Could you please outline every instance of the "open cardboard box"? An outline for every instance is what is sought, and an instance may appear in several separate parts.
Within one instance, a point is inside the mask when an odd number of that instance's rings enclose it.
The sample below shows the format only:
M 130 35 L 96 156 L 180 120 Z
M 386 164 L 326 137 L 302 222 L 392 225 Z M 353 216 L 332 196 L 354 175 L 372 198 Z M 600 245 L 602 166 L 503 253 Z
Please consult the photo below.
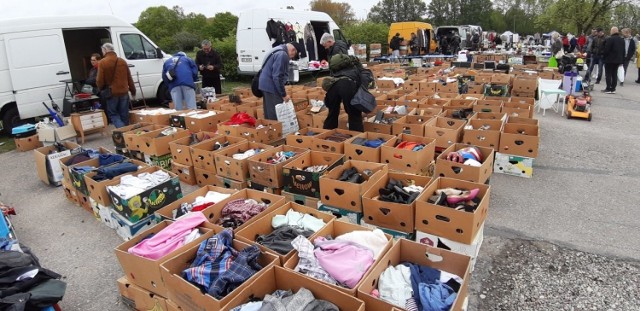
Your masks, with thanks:
M 160 265 L 165 261 L 191 247 L 198 247 L 201 242 L 219 232 L 208 228 L 200 227 L 199 231 L 202 235 L 193 241 L 188 243 L 159 259 L 154 260 L 128 253 L 128 249 L 138 244 L 151 234 L 157 234 L 171 224 L 171 221 L 164 221 L 158 224 L 116 247 L 115 252 L 119 262 L 127 278 L 130 282 L 147 290 L 167 298 L 168 290 L 165 281 L 160 274 Z
M 287 260 L 293 256 L 295 249 L 293 249 L 286 254 L 281 254 L 276 251 L 257 243 L 256 241 L 259 236 L 269 234 L 274 231 L 272 224 L 272 219 L 277 215 L 285 215 L 290 209 L 300 213 L 309 215 L 321 219 L 325 222 L 325 226 L 335 219 L 335 216 L 325 213 L 320 212 L 316 209 L 291 202 L 288 202 L 263 215 L 249 226 L 237 231 L 236 238 L 249 244 L 256 244 L 265 252 L 269 252 L 279 257 L 280 261 L 280 264 L 284 264 Z M 308 238 L 311 239 L 316 237 L 318 233 L 314 233 Z
M 441 117 L 436 117 L 427 122 L 425 129 L 425 136 L 436 139 L 436 147 L 446 148 L 455 143 L 460 142 L 464 125 L 466 124 L 467 120 L 452 119 Z
M 384 119 L 396 119 L 391 123 L 375 123 L 374 121 L 376 117 L 376 113 L 372 113 L 364 118 L 364 131 L 367 132 L 384 134 L 391 135 L 393 125 L 402 115 L 397 114 L 393 113 L 384 113 L 383 116 Z
M 189 185 L 195 185 L 197 184 L 195 172 L 194 167 L 190 165 L 186 165 L 178 163 L 172 163 L 171 170 L 173 173 L 177 175 L 180 181 L 185 183 Z
M 235 296 L 227 305 L 225 309 L 231 309 L 248 302 L 255 298 L 264 298 L 267 294 L 271 294 L 277 290 L 290 290 L 296 294 L 302 288 L 308 289 L 316 299 L 321 299 L 332 303 L 337 306 L 339 310 L 360 311 L 365 311 L 364 303 L 360 300 L 324 284 L 320 282 L 312 281 L 293 272 L 278 266 L 274 266 L 256 279 L 240 293 Z
M 185 122 L 185 118 L 188 116 L 197 114 L 202 112 L 206 112 L 207 110 L 198 109 L 194 109 L 192 110 L 183 110 L 177 111 L 171 114 L 170 117 L 170 122 L 169 126 L 173 127 L 177 127 L 185 129 L 187 129 Z
M 430 120 L 431 116 L 412 115 L 408 115 L 402 117 L 394 122 L 392 126 L 392 135 L 408 134 L 418 136 L 424 136 L 425 124 Z
M 415 111 L 414 115 L 419 116 L 425 117 L 428 119 L 438 116 L 442 111 L 442 107 L 435 106 L 431 106 L 419 105 L 415 110 Z
M 215 186 L 224 188 L 229 189 L 233 189 L 240 190 L 248 188 L 248 181 L 239 181 L 221 176 L 217 175 L 214 178 L 213 185 Z
M 172 134 L 164 136 L 163 137 L 161 133 L 166 129 L 160 129 L 143 134 L 138 137 L 140 144 L 137 149 L 142 152 L 146 155 L 153 156 L 161 156 L 172 153 L 171 152 L 169 145 L 170 142 L 190 135 L 189 131 L 179 128 L 175 128 L 176 132 Z
M 416 185 L 426 188 L 431 181 L 430 177 L 421 176 L 397 172 L 390 172 L 375 182 L 367 192 L 363 196 L 363 202 L 364 220 L 368 223 L 377 226 L 407 233 L 412 233 L 414 229 L 415 209 L 417 199 L 409 204 L 382 201 L 378 199 L 379 195 L 379 190 L 385 187 L 391 179 L 402 181 L 406 185 L 408 180 L 414 181 Z
M 519 117 L 529 118 L 533 117 L 533 105 L 529 105 L 528 103 L 506 102 L 504 104 L 501 112 L 507 114 L 508 116 Z
M 232 115 L 230 112 L 222 111 L 209 110 L 200 112 L 196 115 L 192 115 L 184 117 L 184 121 L 186 128 L 192 132 L 197 132 L 206 131 L 213 132 L 217 131 L 219 124 L 229 119 Z
M 390 169 L 399 171 L 408 172 L 413 174 L 428 175 L 429 172 L 428 167 L 434 161 L 435 153 L 435 139 L 421 136 L 404 134 L 400 134 L 397 138 L 392 139 L 382 146 L 381 153 L 381 163 L 388 165 Z M 399 149 L 395 147 L 402 141 L 421 143 L 425 145 L 423 149 L 418 151 Z
M 538 154 L 540 136 L 539 127 L 532 125 L 513 123 L 507 123 L 504 127 L 500 140 L 499 153 L 522 156 L 532 158 L 536 158 Z
M 426 266 L 457 275 L 463 279 L 463 283 L 450 310 L 462 311 L 464 301 L 467 296 L 470 279 L 470 257 L 463 255 L 454 253 L 443 249 L 439 249 L 403 239 L 399 239 L 391 248 L 379 261 L 364 280 L 358 290 L 357 296 L 364 301 L 367 311 L 379 311 L 404 310 L 404 307 L 398 307 L 393 305 L 378 298 L 371 296 L 371 291 L 378 288 L 378 283 L 381 273 L 391 266 L 394 267 L 404 262 L 408 262 Z
M 283 185 L 283 179 L 282 170 L 284 166 L 309 150 L 291 146 L 283 145 L 270 149 L 266 150 L 247 159 L 249 173 L 250 179 L 254 182 L 274 188 L 281 188 Z M 279 152 L 295 152 L 294 156 L 282 162 L 275 164 L 268 163 L 269 159 Z
M 415 228 L 426 233 L 430 233 L 455 241 L 467 244 L 471 244 L 484 223 L 487 216 L 490 200 L 490 193 L 491 187 L 488 185 L 443 177 L 439 177 L 432 182 L 416 200 Z M 480 190 L 478 196 L 481 200 L 479 205 L 473 213 L 455 209 L 445 206 L 436 205 L 428 202 L 429 198 L 435 195 L 436 189 L 452 188 L 468 190 L 476 188 Z
M 250 225 L 265 214 L 270 212 L 285 203 L 285 198 L 282 196 L 254 190 L 250 189 L 242 189 L 232 194 L 225 200 L 224 204 L 216 204 L 208 207 L 201 212 L 208 218 L 210 223 L 215 224 L 221 217 L 222 210 L 228 202 L 240 199 L 252 199 L 260 203 L 261 202 L 267 204 L 266 209 L 248 220 L 243 224 L 234 230 L 236 232 Z
M 472 108 L 474 104 L 475 104 L 477 100 L 475 99 L 466 99 L 454 98 L 456 99 L 451 99 L 447 108 L 461 109 Z
M 192 158 L 191 150 L 193 137 L 195 136 L 197 140 L 201 142 L 212 139 L 215 140 L 223 138 L 224 136 L 209 132 L 200 132 L 198 133 L 192 133 L 191 135 L 177 139 L 173 141 L 169 142 L 169 146 L 171 153 L 172 159 L 172 163 L 178 163 L 183 165 L 194 166 Z
M 320 177 L 320 187 L 321 199 L 324 205 L 362 213 L 362 196 L 372 185 L 376 181 L 388 172 L 387 166 L 383 164 L 368 162 L 349 160 L 342 165 L 334 168 L 324 175 Z M 364 182 L 360 184 L 343 181 L 338 180 L 344 171 L 351 168 L 355 168 L 365 178 Z M 373 173 L 369 176 L 362 174 L 364 170 L 371 170 Z
M 39 140 L 38 135 L 39 134 L 36 134 L 31 136 L 20 138 L 14 138 L 14 142 L 16 147 L 16 150 L 23 152 L 32 150 L 43 146 L 43 143 Z
M 111 180 L 96 181 L 92 178 L 98 173 L 96 172 L 89 172 L 83 176 L 83 183 L 85 184 L 88 191 L 88 195 L 95 201 L 101 204 L 106 206 L 111 205 L 111 199 L 106 189 L 106 185 L 111 181 L 115 179 L 120 180 L 120 178 L 123 174 L 115 177 Z M 138 166 L 138 171 L 150 167 L 146 163 L 141 161 L 128 159 L 127 161 L 131 162 Z M 124 173 L 127 174 L 133 174 L 137 172 L 135 172 Z
M 287 135 L 285 141 L 286 141 L 286 145 L 299 148 L 310 149 L 313 147 L 313 142 L 314 138 L 320 134 L 328 132 L 328 130 L 317 128 L 308 127 L 306 128 L 301 128 L 298 132 Z
M 166 171 L 170 176 L 169 180 L 144 191 L 134 196 L 127 198 L 122 197 L 107 187 L 120 184 L 121 177 L 117 177 L 103 184 L 109 195 L 114 206 L 114 211 L 130 221 L 135 222 L 152 214 L 156 211 L 182 197 L 182 192 L 179 177 L 170 171 Z M 131 174 L 136 176 L 142 173 L 151 173 L 164 169 L 154 166 L 139 170 Z
M 274 147 L 262 143 L 245 141 L 226 148 L 224 148 L 214 153 L 216 172 L 218 176 L 229 178 L 239 181 L 244 181 L 248 180 L 249 174 L 249 169 L 248 158 L 242 159 L 236 159 L 232 156 L 239 153 L 243 153 L 251 149 L 263 149 L 263 152 L 270 149 L 273 149 Z
M 168 289 L 168 298 L 183 310 L 225 310 L 224 307 L 245 289 L 253 285 L 254 280 L 266 273 L 274 266 L 279 264 L 278 257 L 272 254 L 265 252 L 261 252 L 258 259 L 258 263 L 262 266 L 262 269 L 256 273 L 226 296 L 219 300 L 208 294 L 202 292 L 200 288 L 189 282 L 182 277 L 182 271 L 189 267 L 195 258 L 200 245 L 195 245 L 185 250 L 172 258 L 167 260 L 162 263 L 161 268 L 162 277 Z M 233 248 L 239 251 L 251 246 L 234 238 L 233 243 Z M 217 233 L 221 231 L 215 230 Z
M 538 119 L 528 118 L 524 118 L 512 116 L 509 116 L 506 122 L 506 123 L 510 123 L 521 124 L 530 125 L 539 126 L 539 121 Z
M 170 220 L 174 219 L 173 215 L 173 211 L 179 208 L 182 203 L 193 203 L 198 196 L 204 196 L 210 191 L 232 195 L 238 191 L 234 189 L 227 189 L 209 185 L 202 187 L 179 199 L 171 203 L 156 211 L 155 210 L 155 214 L 160 220 L 164 219 L 168 219 Z M 216 202 L 216 204 L 226 204 L 227 200 L 226 199 L 219 202 Z
M 442 98 L 430 98 L 423 104 L 427 107 L 446 107 L 449 105 L 450 99 Z
M 484 119 L 471 119 L 468 124 L 474 128 L 472 129 L 464 129 L 462 142 L 469 145 L 475 145 L 490 148 L 497 150 L 499 147 L 500 136 L 504 123 L 498 120 Z M 479 130 L 482 126 L 486 129 Z
M 77 154 L 79 151 L 80 145 L 73 142 L 61 142 L 68 150 L 49 154 L 57 149 L 53 146 L 47 146 L 38 148 L 33 151 L 38 176 L 45 184 L 59 186 L 64 178 L 64 174 L 60 164 L 60 159 L 64 158 L 72 154 Z
M 72 183 L 71 176 L 70 178 L 69 171 L 69 166 L 65 164 L 77 154 L 73 154 L 67 156 L 60 159 L 59 158 L 61 168 L 63 173 L 63 177 L 64 181 L 70 184 Z M 103 147 L 99 147 L 98 149 L 98 153 L 101 154 L 108 154 L 112 153 L 111 151 Z
M 196 180 L 196 184 L 201 187 L 209 185 L 215 185 L 216 181 L 216 176 L 217 176 L 215 171 L 210 171 L 198 168 L 199 167 L 194 167 L 194 172 Z
M 436 162 L 435 172 L 434 176 L 439 177 L 447 177 L 480 183 L 485 183 L 491 176 L 493 172 L 494 156 L 494 149 L 480 146 L 476 146 L 482 155 L 481 167 L 476 167 L 460 163 L 447 160 L 448 154 L 467 147 L 471 147 L 473 145 L 455 144 L 448 148 L 437 157 Z
M 223 150 L 232 146 L 236 144 L 242 143 L 248 141 L 246 139 L 230 136 L 223 136 L 217 139 L 207 140 L 200 143 L 191 146 L 191 156 L 194 167 L 204 170 L 211 171 L 215 171 L 215 153 Z M 214 149 L 215 143 L 224 144 L 225 142 L 229 142 L 229 146 L 215 150 Z
M 291 193 L 304 195 L 306 196 L 320 198 L 320 177 L 335 167 L 343 163 L 343 155 L 341 154 L 316 151 L 312 151 L 304 154 L 288 163 L 284 166 L 282 171 L 283 179 L 283 190 Z M 324 170 L 317 172 L 308 172 L 303 169 L 317 165 L 324 165 L 328 166 Z
M 131 307 L 137 310 L 168 310 L 166 298 L 162 297 L 133 284 L 124 276 L 117 280 L 119 290 L 122 300 Z
M 333 129 L 313 137 L 313 146 L 310 148 L 313 150 L 327 152 L 342 154 L 344 153 L 344 144 L 351 139 L 362 132 L 358 132 L 341 129 Z M 338 142 L 326 140 L 325 138 L 330 136 L 335 133 L 338 133 L 348 135 L 351 137 L 344 141 Z
M 122 133 L 123 138 L 125 143 L 125 147 L 130 151 L 141 151 L 140 147 L 143 143 L 141 136 L 155 130 L 164 129 L 169 127 L 165 125 L 161 125 L 146 123 L 143 124 L 151 124 L 145 126 L 139 127 L 135 127 L 128 131 Z
M 497 120 L 506 123 L 506 122 L 508 118 L 506 114 L 505 113 L 497 112 L 476 112 L 471 119 L 488 120 Z
M 459 94 L 458 91 L 454 92 L 444 92 L 438 91 L 437 95 L 442 99 L 448 100 L 455 99 L 457 98 Z
M 365 272 L 362 278 L 354 288 L 350 288 L 329 284 L 298 272 L 294 272 L 295 273 L 300 276 L 314 282 L 321 282 L 322 284 L 338 290 L 351 296 L 355 297 L 358 287 L 362 285 L 367 276 L 372 270 L 383 256 L 390 249 L 393 244 L 393 239 L 389 234 L 384 234 L 388 241 L 386 245 L 375 260 L 367 272 Z M 347 233 L 355 231 L 373 231 L 373 229 L 354 224 L 341 221 L 336 221 L 334 220 L 326 226 L 316 233 L 316 237 L 323 236 L 323 237 L 330 236 L 334 238 Z M 298 252 L 296 251 L 290 259 L 284 264 L 284 268 L 294 271 L 299 262 Z M 313 243 L 314 239 L 308 240 Z
M 345 143 L 344 149 L 345 149 L 344 155 L 347 160 L 356 160 L 377 163 L 381 162 L 380 161 L 381 146 L 386 143 L 395 138 L 394 136 L 388 134 L 384 134 L 376 132 L 365 132 L 356 136 L 352 139 Z M 360 145 L 353 144 L 354 141 L 359 138 L 367 140 L 373 140 L 382 139 L 383 143 L 376 148 Z
M 277 140 L 282 137 L 282 126 L 281 122 L 269 120 L 261 119 L 256 121 L 255 127 L 245 126 L 226 125 L 223 123 L 218 125 L 218 133 L 225 135 L 229 135 L 244 138 L 248 140 L 266 144 Z M 263 127 L 258 129 L 261 124 Z
M 501 100 L 490 100 L 484 99 L 482 100 L 478 100 L 474 106 L 473 107 L 473 111 L 476 112 L 487 112 L 500 113 L 501 109 L 502 109 L 503 101 Z

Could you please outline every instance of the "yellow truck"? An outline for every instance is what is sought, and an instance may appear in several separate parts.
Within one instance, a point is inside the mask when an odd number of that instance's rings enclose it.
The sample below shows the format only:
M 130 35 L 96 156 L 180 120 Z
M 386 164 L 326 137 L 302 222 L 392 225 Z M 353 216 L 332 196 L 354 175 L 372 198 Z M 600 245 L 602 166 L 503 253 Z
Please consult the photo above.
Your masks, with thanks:
M 388 36 L 387 44 L 390 42 L 392 37 L 397 33 L 408 42 L 411 38 L 411 33 L 419 34 L 419 30 L 422 30 L 424 34 L 423 40 L 424 44 L 423 48 L 419 54 L 432 53 L 436 51 L 437 45 L 432 25 L 428 23 L 411 21 L 405 22 L 399 22 L 391 24 Z

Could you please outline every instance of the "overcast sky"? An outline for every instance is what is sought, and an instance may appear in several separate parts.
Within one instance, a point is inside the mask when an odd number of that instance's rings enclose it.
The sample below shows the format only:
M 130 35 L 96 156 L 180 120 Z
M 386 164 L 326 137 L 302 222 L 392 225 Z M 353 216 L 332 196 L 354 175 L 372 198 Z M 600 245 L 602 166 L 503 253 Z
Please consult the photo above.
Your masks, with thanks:
M 264 0 L 260 1 L 252 0 L 178 0 L 171 1 L 163 0 L 99 0 L 95 1 L 87 0 L 0 0 L 0 19 L 41 16 L 62 15 L 105 14 L 112 14 L 131 23 L 136 22 L 141 12 L 149 7 L 163 5 L 170 8 L 176 5 L 181 6 L 187 14 L 191 12 L 203 14 L 208 17 L 213 17 L 216 13 L 228 11 L 236 15 L 243 10 L 255 8 L 286 8 L 289 4 L 297 10 L 304 10 L 309 9 L 309 0 Z M 347 2 L 352 6 L 357 18 L 364 18 L 372 6 L 376 4 L 378 0 L 348 0 Z

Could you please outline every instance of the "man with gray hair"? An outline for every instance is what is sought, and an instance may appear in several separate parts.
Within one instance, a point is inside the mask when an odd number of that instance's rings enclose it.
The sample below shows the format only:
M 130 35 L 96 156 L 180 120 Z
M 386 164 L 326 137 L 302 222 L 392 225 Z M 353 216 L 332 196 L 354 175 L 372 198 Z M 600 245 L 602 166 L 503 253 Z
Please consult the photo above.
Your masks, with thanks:
M 348 47 L 347 43 L 341 40 L 335 40 L 334 36 L 328 33 L 324 33 L 320 39 L 320 43 L 327 51 L 327 60 L 331 59 L 332 56 L 338 54 L 348 54 Z
M 195 62 L 202 76 L 202 87 L 214 87 L 216 94 L 221 94 L 221 82 L 220 75 L 222 67 L 222 61 L 219 53 L 212 48 L 212 43 L 208 40 L 203 40 L 201 44 L 202 49 L 197 52 Z
M 96 84 L 100 92 L 102 99 L 106 101 L 106 112 L 112 124 L 117 128 L 125 126 L 129 124 L 129 91 L 134 99 L 136 95 L 136 89 L 127 62 L 123 59 L 117 56 L 111 43 L 106 43 L 102 45 L 102 53 L 104 57 L 99 63 Z M 104 92 L 110 88 L 110 94 Z
M 618 27 L 612 27 L 610 31 L 610 36 L 606 38 L 604 43 L 603 58 L 606 82 L 606 88 L 602 92 L 609 94 L 615 94 L 618 80 L 617 74 L 619 66 L 623 64 L 625 55 L 624 56 L 625 48 L 625 41 L 619 33 Z

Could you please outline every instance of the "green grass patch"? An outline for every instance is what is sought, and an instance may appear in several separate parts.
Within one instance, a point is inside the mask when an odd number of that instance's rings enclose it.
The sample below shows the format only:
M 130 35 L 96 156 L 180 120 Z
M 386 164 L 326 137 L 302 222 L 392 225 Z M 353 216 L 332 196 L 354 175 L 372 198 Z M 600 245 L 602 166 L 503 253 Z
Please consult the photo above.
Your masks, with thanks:
M 0 153 L 2 153 L 10 151 L 15 149 L 15 143 L 13 138 L 8 136 L 3 135 L 1 136 L 0 137 L 0 147 Z

